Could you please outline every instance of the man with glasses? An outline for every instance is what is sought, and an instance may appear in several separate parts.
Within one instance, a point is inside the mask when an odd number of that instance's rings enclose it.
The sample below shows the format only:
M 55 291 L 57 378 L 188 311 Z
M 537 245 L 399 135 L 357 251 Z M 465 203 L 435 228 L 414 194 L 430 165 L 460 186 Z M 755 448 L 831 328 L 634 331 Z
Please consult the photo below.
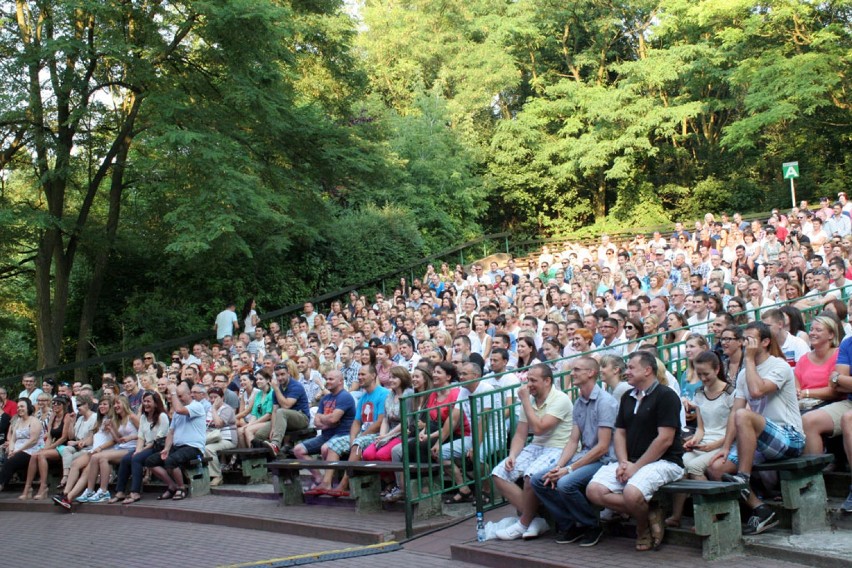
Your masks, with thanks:
M 211 404 L 208 397 L 207 392 L 207 388 L 203 385 L 199 383 L 192 386 L 191 389 L 191 397 L 202 405 L 205 411 L 206 412 L 210 410 Z
M 556 542 L 561 544 L 580 541 L 580 546 L 587 547 L 596 545 L 602 533 L 598 516 L 584 494 L 588 484 L 600 467 L 616 460 L 612 438 L 619 403 L 597 384 L 599 364 L 593 357 L 584 356 L 577 359 L 572 369 L 571 379 L 574 387 L 578 387 L 579 395 L 573 406 L 573 428 L 569 439 L 554 467 L 547 471 L 532 475 L 531 483 L 534 493 L 555 519 L 557 531 Z
M 621 357 L 625 356 L 625 344 L 618 341 L 619 322 L 612 317 L 608 317 L 601 322 L 598 326 L 598 330 L 602 336 L 602 340 L 596 347 L 600 356 L 607 355 L 613 355 Z
M 38 398 L 44 391 L 36 386 L 36 379 L 34 373 L 26 373 L 23 377 L 22 382 L 24 389 L 18 394 L 17 399 L 24 398 L 29 398 L 34 406 L 37 404 Z
M 710 479 L 745 483 L 748 487 L 753 464 L 763 461 L 794 458 L 802 454 L 805 444 L 801 414 L 798 406 L 796 380 L 792 370 L 785 360 L 771 355 L 777 344 L 768 326 L 761 322 L 752 322 L 745 327 L 745 354 L 743 366 L 737 375 L 735 400 L 729 417 L 725 439 L 721 448 L 710 464 L 708 475 Z M 777 525 L 778 521 L 772 509 L 760 501 L 750 488 L 743 490 L 743 497 L 753 512 L 742 534 L 759 534 Z
M 213 381 L 213 386 L 222 389 L 223 393 L 222 397 L 225 404 L 232 407 L 235 411 L 239 411 L 239 395 L 234 391 L 228 388 L 229 382 L 227 375 L 221 372 L 221 369 L 218 369 Z

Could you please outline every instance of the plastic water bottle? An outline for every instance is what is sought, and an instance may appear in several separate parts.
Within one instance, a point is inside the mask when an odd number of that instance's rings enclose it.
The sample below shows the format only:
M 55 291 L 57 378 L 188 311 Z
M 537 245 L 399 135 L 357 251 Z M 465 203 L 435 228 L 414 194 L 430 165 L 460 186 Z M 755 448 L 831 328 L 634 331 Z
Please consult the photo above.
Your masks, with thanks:
M 478 542 L 482 542 L 486 541 L 486 535 L 483 514 L 482 512 L 476 512 L 476 533 Z

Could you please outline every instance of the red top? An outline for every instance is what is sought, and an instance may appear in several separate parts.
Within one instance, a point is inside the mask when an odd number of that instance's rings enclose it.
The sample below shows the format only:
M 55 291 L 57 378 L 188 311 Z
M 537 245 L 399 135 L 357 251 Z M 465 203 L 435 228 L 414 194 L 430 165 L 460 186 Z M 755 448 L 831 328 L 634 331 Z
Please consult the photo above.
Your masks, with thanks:
M 460 388 L 452 388 L 444 401 L 439 403 L 437 400 L 437 392 L 431 393 L 427 401 L 430 419 L 434 421 L 438 421 L 438 413 L 440 410 L 440 420 L 442 423 L 448 419 L 451 406 L 457 401 L 460 393 Z M 462 421 L 463 433 L 459 428 L 458 422 L 454 423 L 454 435 L 470 436 L 470 426 L 466 415 L 462 408 L 461 417 Z
M 8 398 L 3 407 L 3 412 L 13 418 L 17 413 L 17 402 Z

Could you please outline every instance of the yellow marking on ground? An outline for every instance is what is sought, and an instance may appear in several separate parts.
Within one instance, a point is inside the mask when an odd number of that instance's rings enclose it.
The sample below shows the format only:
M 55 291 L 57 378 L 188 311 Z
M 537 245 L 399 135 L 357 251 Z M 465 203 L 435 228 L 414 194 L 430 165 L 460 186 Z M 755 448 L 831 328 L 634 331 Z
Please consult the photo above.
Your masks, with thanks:
M 245 563 L 225 565 L 220 566 L 217 568 L 246 568 L 303 559 L 318 559 L 324 556 L 332 555 L 364 550 L 378 550 L 398 545 L 397 541 L 389 541 L 383 543 L 332 550 L 304 554 L 251 562 Z

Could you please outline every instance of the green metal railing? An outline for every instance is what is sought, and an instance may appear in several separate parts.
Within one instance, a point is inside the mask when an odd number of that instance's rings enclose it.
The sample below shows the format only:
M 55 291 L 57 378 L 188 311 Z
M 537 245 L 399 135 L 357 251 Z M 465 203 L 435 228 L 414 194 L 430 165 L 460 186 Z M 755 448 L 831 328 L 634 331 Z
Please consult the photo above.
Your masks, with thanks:
M 409 439 L 422 431 L 432 435 L 435 431 L 423 417 L 431 410 L 427 407 L 412 410 L 405 404 L 401 405 L 404 474 L 406 491 L 406 531 L 408 536 L 412 536 L 415 505 L 424 506 L 439 510 L 444 496 L 465 486 L 473 486 L 477 512 L 482 512 L 503 504 L 503 498 L 495 489 L 491 472 L 508 454 L 511 438 L 514 434 L 521 406 L 516 394 L 519 383 L 496 388 L 492 391 L 471 394 L 467 400 L 438 405 L 436 409 L 467 404 L 472 441 L 483 439 L 483 444 L 473 443 L 454 432 L 456 424 L 450 424 L 451 433 L 443 441 L 444 448 L 456 442 L 460 449 L 459 453 L 464 456 L 471 450 L 472 459 L 439 460 L 428 453 L 414 451 L 408 444 Z M 670 333 L 688 330 L 697 326 L 687 326 L 682 328 L 660 332 L 620 344 L 645 343 L 656 343 L 659 357 L 678 382 L 686 368 L 686 356 L 683 348 L 687 339 L 666 344 L 666 336 Z M 554 373 L 554 385 L 570 395 L 575 402 L 578 394 L 570 379 L 570 361 L 579 357 L 600 353 L 609 349 L 604 347 L 547 362 L 560 365 L 564 370 Z M 518 369 L 464 383 L 456 383 L 442 389 L 433 389 L 417 396 L 427 397 L 431 393 L 451 388 L 459 388 L 480 380 L 490 381 L 508 374 L 526 371 L 529 367 Z M 762 312 L 800 301 L 799 299 L 768 305 L 742 312 L 751 320 L 759 320 Z M 823 310 L 822 305 L 802 309 L 807 325 L 814 315 Z M 430 469 L 428 465 L 443 461 L 441 470 Z M 716 339 L 709 333 L 705 335 L 711 347 Z M 841 291 L 845 297 L 852 289 L 851 283 Z M 501 404 L 493 404 L 496 394 Z M 425 428 L 411 427 L 419 422 Z M 486 503 L 485 494 L 491 498 Z M 449 480 L 446 476 L 453 470 Z

